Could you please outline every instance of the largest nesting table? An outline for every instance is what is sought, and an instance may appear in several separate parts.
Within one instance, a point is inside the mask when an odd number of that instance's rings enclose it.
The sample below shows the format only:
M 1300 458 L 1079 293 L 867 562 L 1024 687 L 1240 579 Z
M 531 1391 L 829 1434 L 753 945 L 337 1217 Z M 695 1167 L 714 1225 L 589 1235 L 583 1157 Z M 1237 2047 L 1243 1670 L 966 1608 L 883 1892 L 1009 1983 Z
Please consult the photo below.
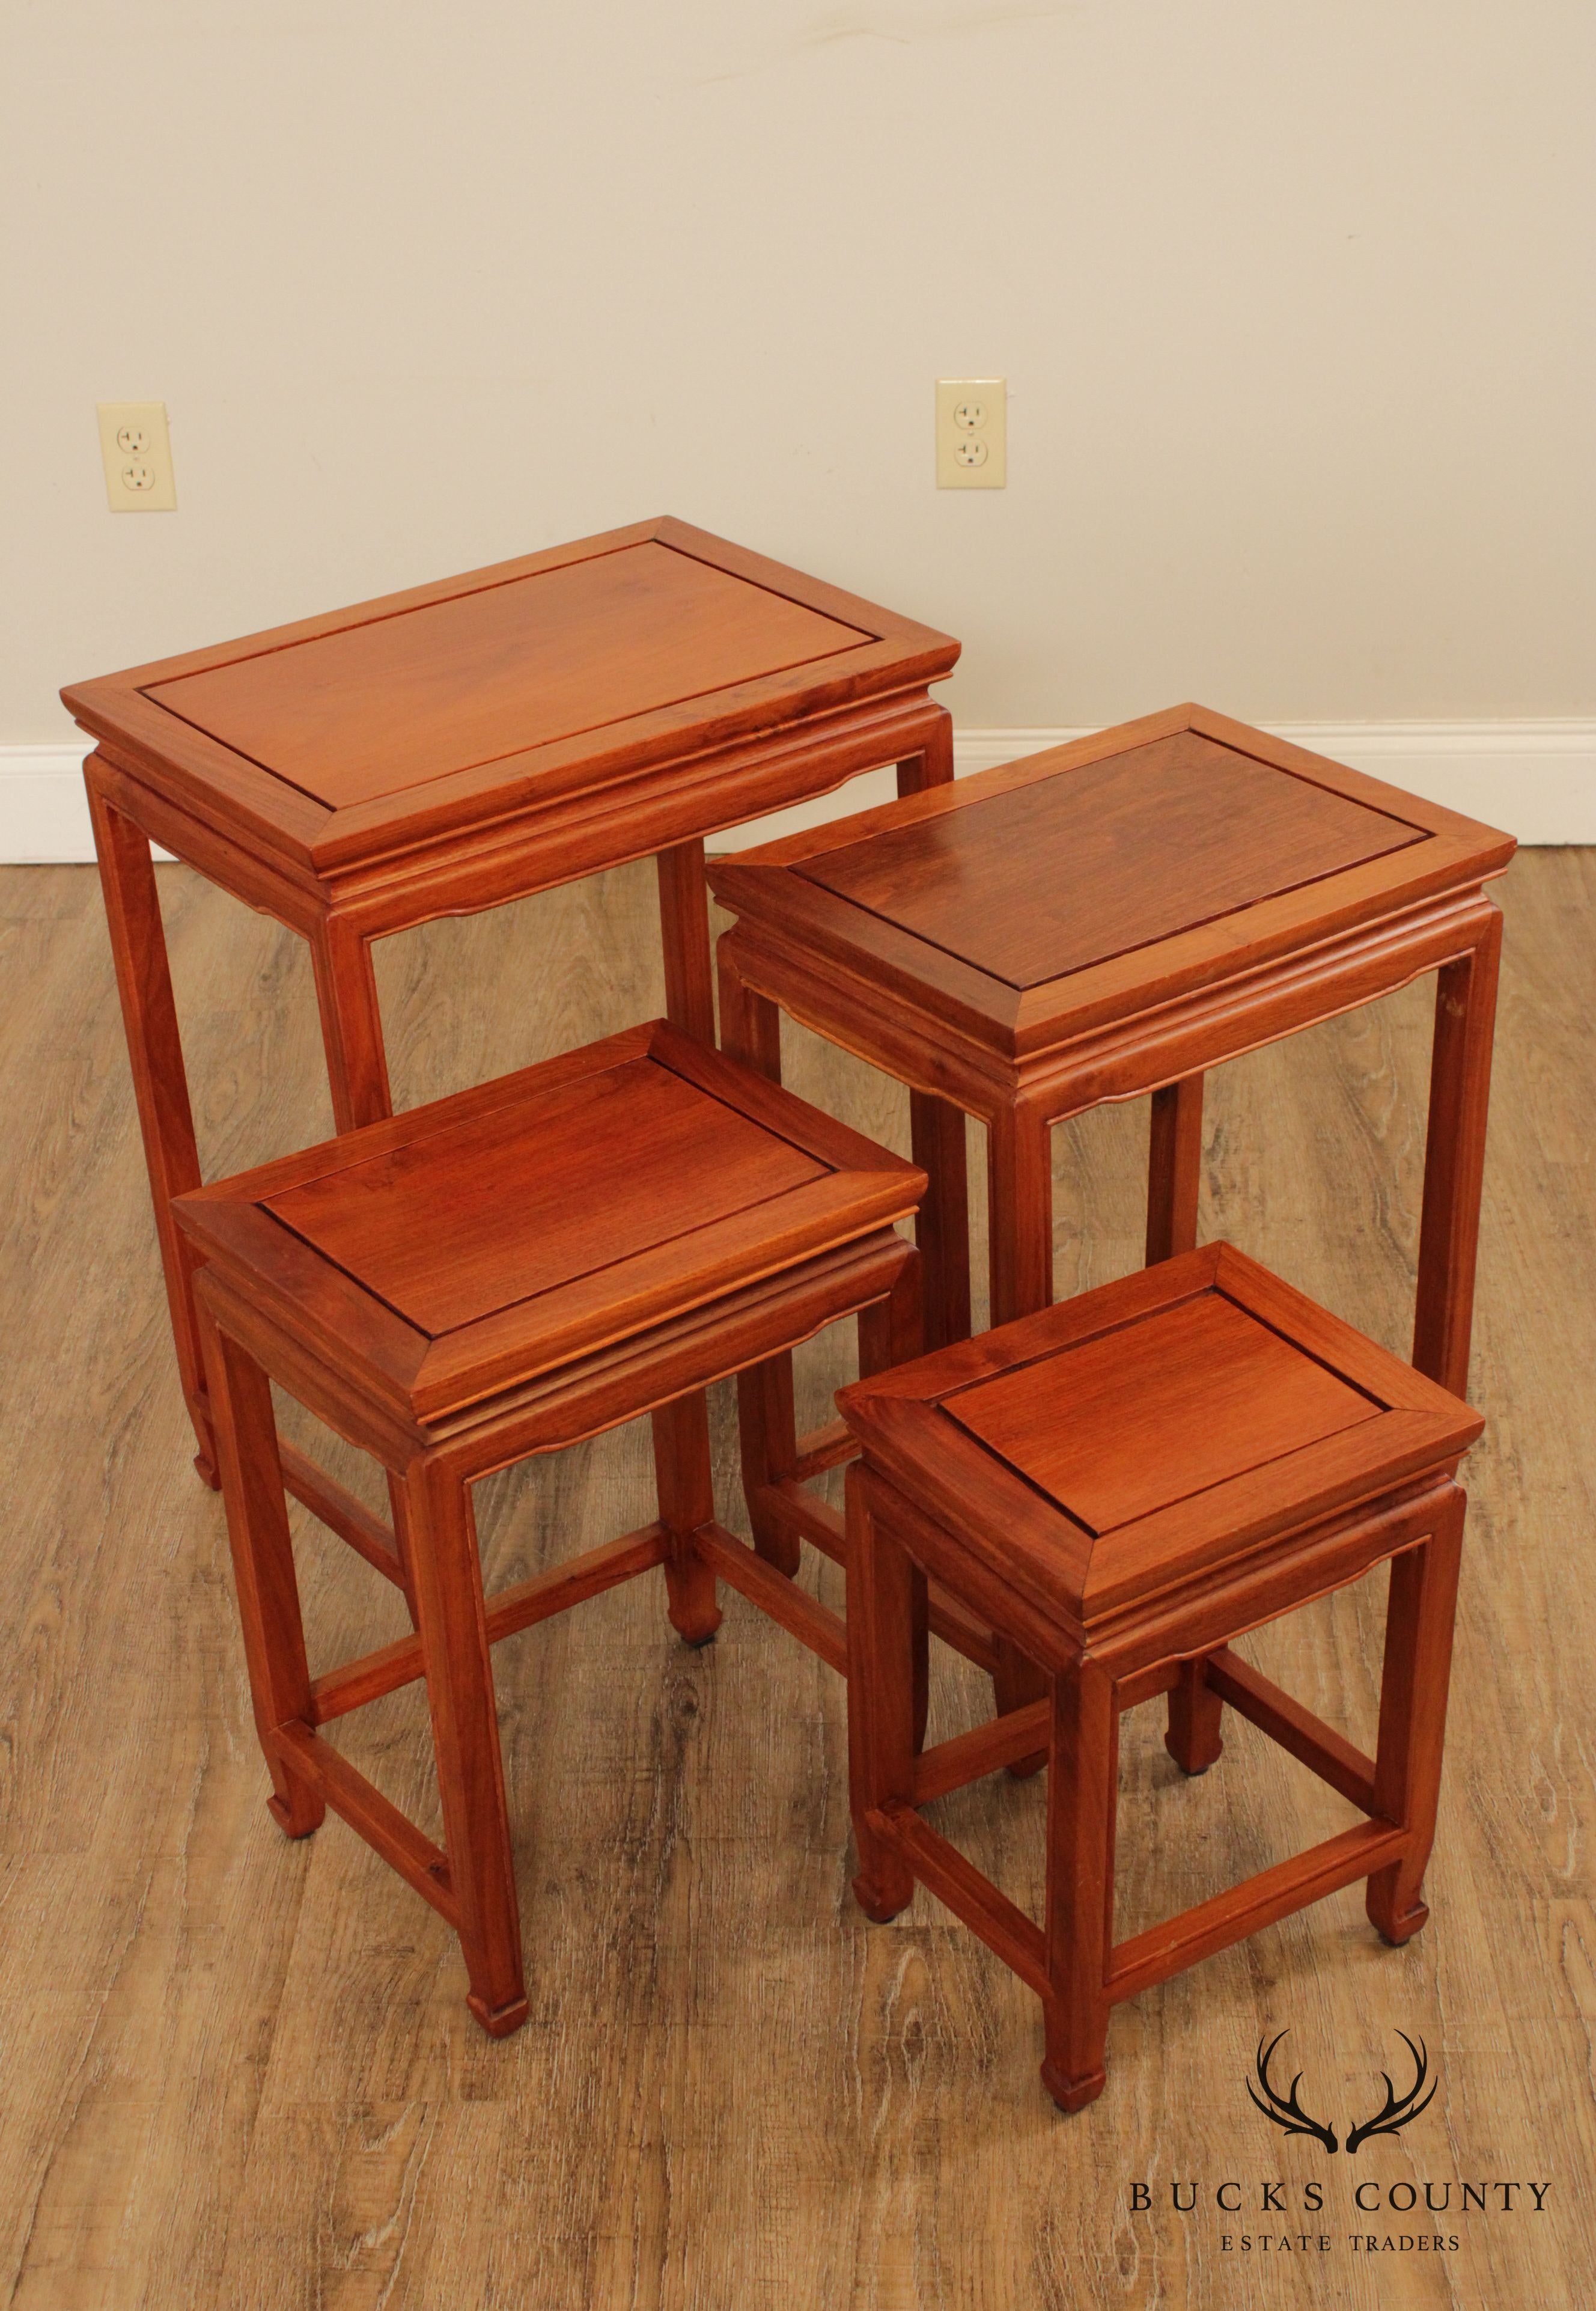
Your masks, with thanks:
M 644 855 L 658 857 L 668 1017 L 686 1033 L 713 1042 L 714 1014 L 703 869 L 704 835 L 827 790 L 857 773 L 895 762 L 902 793 L 952 778 L 950 718 L 927 693 L 957 659 L 956 641 L 668 518 L 658 519 L 66 689 L 65 704 L 97 743 L 85 771 L 181 1379 L 206 1479 L 216 1482 L 213 1435 L 191 1284 L 196 1255 L 174 1222 L 170 1201 L 202 1181 L 149 843 L 156 841 L 226 890 L 303 935 L 311 949 L 336 1128 L 342 1134 L 393 1112 L 371 950 L 375 940 L 435 918 L 479 911 Z M 386 1566 L 392 1553 L 350 1500 L 284 1448 L 290 1486 Z M 915 1112 L 916 1143 L 946 1133 L 929 1100 Z

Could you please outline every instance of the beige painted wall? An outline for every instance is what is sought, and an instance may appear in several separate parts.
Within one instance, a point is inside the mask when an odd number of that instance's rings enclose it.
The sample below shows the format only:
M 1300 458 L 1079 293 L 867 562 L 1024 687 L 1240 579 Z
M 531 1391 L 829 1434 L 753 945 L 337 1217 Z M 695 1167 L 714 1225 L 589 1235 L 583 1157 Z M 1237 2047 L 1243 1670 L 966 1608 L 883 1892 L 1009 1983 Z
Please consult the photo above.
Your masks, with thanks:
M 1067 5 L 806 0 L 13 0 L 6 86 L 6 608 L 0 741 L 63 737 L 59 683 L 667 509 L 954 630 L 967 645 L 950 702 L 964 725 L 1096 723 L 1190 693 L 1255 719 L 1581 715 L 1596 711 L 1591 621 L 1596 510 L 1595 12 L 1590 0 L 1077 0 Z M 995 371 L 1011 379 L 1011 484 L 1006 493 L 938 493 L 930 484 L 932 379 Z M 140 396 L 170 406 L 180 512 L 112 518 L 103 504 L 92 404 Z

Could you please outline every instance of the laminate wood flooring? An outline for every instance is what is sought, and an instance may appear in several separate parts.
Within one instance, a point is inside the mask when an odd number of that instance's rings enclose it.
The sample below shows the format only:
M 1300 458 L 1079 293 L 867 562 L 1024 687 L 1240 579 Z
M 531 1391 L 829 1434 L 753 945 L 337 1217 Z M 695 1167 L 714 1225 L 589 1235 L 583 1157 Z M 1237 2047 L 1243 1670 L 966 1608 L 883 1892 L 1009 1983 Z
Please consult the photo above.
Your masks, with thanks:
M 468 2020 L 458 1950 L 436 1917 L 336 1821 L 293 1846 L 268 1821 L 236 1626 L 221 1504 L 191 1472 L 98 889 L 87 868 L 0 873 L 0 1112 L 4 1112 L 4 1537 L 0 1573 L 0 2297 L 29 2311 L 399 2311 L 399 2307 L 905 2311 L 905 2307 L 1556 2306 L 1590 2301 L 1596 2141 L 1593 1493 L 1596 851 L 1535 851 L 1513 868 L 1472 1390 L 1490 1425 L 1474 1458 L 1449 1755 L 1426 1932 L 1400 1953 L 1374 1940 L 1355 1888 L 1115 2010 L 1105 2095 L 1070 2121 L 1043 2094 L 1035 2001 L 923 1891 L 894 1926 L 871 1927 L 850 1900 L 842 1688 L 824 1667 L 733 1594 L 718 1644 L 697 1654 L 675 1641 L 651 1578 L 505 1643 L 495 1656 L 533 2007 L 528 2028 L 496 2045 Z M 1259 1054 L 1210 1078 L 1202 1219 L 1394 1347 L 1405 1347 L 1421 1175 L 1428 986 Z M 587 1041 L 663 1008 L 649 867 L 393 941 L 378 957 L 398 1099 L 412 1103 Z M 293 937 L 175 866 L 160 873 L 206 1165 L 231 1171 L 329 1131 L 308 956 Z M 1125 1721 L 1118 1932 L 1129 1932 L 1341 1826 L 1340 1801 L 1230 1714 L 1220 1766 L 1189 1783 L 1164 1756 L 1156 1704 Z M 478 1499 L 490 1587 L 650 1516 L 645 1424 L 493 1480 Z M 1055 1134 L 1058 1291 L 1073 1293 L 1138 1262 L 1146 1105 L 1101 1112 Z M 1252 1640 L 1246 1649 L 1304 1700 L 1372 1745 L 1384 1601 L 1379 1577 Z M 1408 2132 L 1334 2158 L 1260 2118 L 1243 2089 L 1261 2035 L 1284 2030 L 1276 2068 L 1340 2134 L 1408 2065 L 1399 2030 L 1425 2041 L 1440 2090 Z M 314 1668 L 402 1633 L 398 1597 L 296 1508 Z M 1039 1901 L 1044 1783 L 998 1777 L 944 1800 L 935 1817 L 1018 1901 Z M 427 1827 L 438 1818 L 419 1687 L 340 1727 L 348 1751 Z M 789 1027 L 789 1082 L 852 1124 L 906 1151 L 906 1100 L 898 1086 Z M 982 1681 L 938 1649 L 932 1733 L 975 1721 Z M 841 1332 L 799 1357 L 810 1421 L 851 1368 Z M 729 1391 L 713 1405 L 721 1512 L 740 1526 Z M 380 1504 L 373 1470 L 324 1437 L 332 1462 Z M 833 1568 L 804 1574 L 841 1605 Z

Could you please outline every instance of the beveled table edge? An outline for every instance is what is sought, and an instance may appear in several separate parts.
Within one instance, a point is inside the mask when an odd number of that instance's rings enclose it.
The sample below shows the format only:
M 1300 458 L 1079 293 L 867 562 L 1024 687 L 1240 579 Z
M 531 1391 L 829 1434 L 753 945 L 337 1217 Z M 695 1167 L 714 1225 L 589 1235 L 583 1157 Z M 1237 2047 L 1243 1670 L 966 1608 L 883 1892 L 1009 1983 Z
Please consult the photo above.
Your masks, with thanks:
M 871 981 L 889 991 L 903 1029 L 923 1022 L 1013 1068 L 1015 1079 L 1064 1068 L 1070 1044 L 1189 1002 L 1221 1002 L 1226 990 L 1266 982 L 1312 953 L 1381 937 L 1385 929 L 1480 902 L 1485 883 L 1504 871 L 1517 846 L 1514 837 L 1189 704 L 793 835 L 710 866 L 714 896 L 736 916 L 734 953 L 765 960 L 772 983 L 796 964 L 809 990 L 807 1023 L 816 1026 L 816 985 L 830 972 L 844 1002 Z M 1427 838 L 1142 944 L 1023 991 L 795 871 L 806 859 L 1106 757 L 1188 729 L 1235 746 L 1297 776 L 1307 767 L 1335 773 L 1334 789 L 1424 830 Z M 759 989 L 783 1002 L 780 984 Z

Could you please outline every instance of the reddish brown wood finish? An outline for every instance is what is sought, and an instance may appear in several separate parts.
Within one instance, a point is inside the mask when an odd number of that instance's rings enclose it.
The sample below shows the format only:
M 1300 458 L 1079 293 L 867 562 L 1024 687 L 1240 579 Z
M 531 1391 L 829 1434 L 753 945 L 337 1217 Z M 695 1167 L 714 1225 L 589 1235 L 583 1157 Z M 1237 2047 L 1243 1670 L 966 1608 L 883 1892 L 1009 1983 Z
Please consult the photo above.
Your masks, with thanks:
M 1165 1744 L 1171 1755 L 1188 1775 L 1196 1775 L 1207 1771 L 1222 1752 L 1223 1698 L 1208 1676 L 1210 1664 L 1199 1659 L 1182 1662 L 1178 1680 L 1170 1691 Z
M 1401 1822 L 1411 1833 L 1402 1853 L 1369 1877 L 1367 1914 L 1387 1941 L 1400 1945 L 1424 1926 L 1428 1912 L 1418 1896 L 1435 1830 L 1465 1504 L 1461 1490 L 1426 1548 L 1393 1560 L 1391 1574 L 1377 1753 L 1374 1776 L 1374 1810 L 1381 1818 Z
M 1100 2093 L 1111 2005 L 1361 1876 L 1368 1879 L 1368 1914 L 1389 1941 L 1406 1940 L 1425 1923 L 1421 1883 L 1435 1833 L 1463 1507 L 1456 1466 L 1484 1425 L 1467 1406 L 1225 1245 L 1213 1245 L 843 1391 L 838 1400 L 864 1454 L 849 1472 L 850 1766 L 861 1905 L 877 1919 L 896 1914 L 920 1879 L 968 1922 L 1043 1999 L 1046 2085 L 1063 2108 L 1077 2109 Z M 1226 1700 L 1369 1817 L 1368 1821 L 1117 1947 L 1112 1939 L 1118 1721 L 1122 1709 L 1164 1689 L 1172 1693 L 1171 1748 L 1188 1770 L 1201 1771 L 1219 1755 L 1218 1713 Z M 1229 1641 L 1390 1559 L 1391 1585 L 1377 1757 L 1371 1761 L 1231 1651 Z M 1047 1676 L 1048 1697 L 915 1758 L 914 1715 L 927 1641 L 913 1601 L 931 1582 L 983 1618 Z M 1050 1768 L 1046 1920 L 1040 1932 L 913 1810 L 932 1798 L 1029 1752 L 1045 1729 Z
M 1196 1246 L 1205 1068 L 1385 994 L 1430 970 L 1439 973 L 1414 1347 L 1417 1366 L 1459 1394 L 1465 1393 L 1501 924 L 1483 886 L 1512 857 L 1512 838 L 1202 709 L 1184 706 L 717 864 L 711 881 L 739 921 L 720 944 L 723 1015 L 758 1020 L 764 1045 L 776 1049 L 777 1006 L 914 1087 L 959 1106 L 988 1125 L 991 1322 L 1000 1326 L 1052 1299 L 1051 1126 L 1097 1103 L 1152 1094 L 1147 1242 L 1149 1264 Z M 923 1224 L 929 1341 L 960 1338 L 938 1314 L 967 1289 L 965 1243 Z M 1184 1762 L 1217 1755 L 1217 1708 L 1193 1675 L 1171 1697 L 1171 1747 Z M 914 1143 L 930 1181 L 927 1211 L 964 1205 L 963 1135 L 946 1122 Z M 786 1450 L 774 1408 L 753 1400 L 745 1411 L 745 1458 L 754 1470 Z M 998 1689 L 1007 1709 L 1039 1695 L 1041 1674 L 999 1639 Z M 938 1166 L 956 1145 L 956 1175 L 946 1198 Z
M 674 1595 L 672 1577 L 675 1537 L 666 1525 L 658 1522 L 589 1550 L 488 1599 L 485 1623 L 493 1644 L 633 1578 L 658 1564 L 666 1566 L 667 1598 Z M 311 1689 L 311 1722 L 318 1726 L 423 1676 L 425 1661 L 418 1638 L 401 1639 L 315 1679 Z M 660 1471 L 660 1481 L 669 1489 L 672 1470 Z M 657 1471 L 663 1448 L 657 1443 Z
M 91 777 L 89 798 L 121 1007 L 123 1013 L 169 1304 L 173 1312 L 175 1342 L 181 1385 L 199 1446 L 196 1466 L 209 1485 L 219 1482 L 205 1398 L 204 1363 L 193 1308 L 191 1280 L 194 1258 L 170 1211 L 172 1198 L 199 1185 L 201 1176 L 191 1107 L 149 842 L 130 819 L 109 806 Z
M 1060 789 L 1056 776 L 992 777 L 982 799 L 955 814 L 909 819 L 852 841 L 844 828 L 801 871 L 815 884 L 1016 990 L 1033 990 L 1422 842 L 1425 831 L 1395 814 L 1278 769 L 1192 726 L 1077 762 Z
M 705 834 L 835 787 L 859 772 L 895 761 L 912 784 L 952 774 L 948 717 L 927 694 L 958 656 L 953 640 L 680 522 L 663 519 L 68 689 L 65 701 L 98 747 L 85 765 L 182 1382 L 208 1478 L 215 1475 L 187 1255 L 167 1207 L 201 1177 L 148 849 L 153 839 L 310 944 L 336 1129 L 344 1132 L 390 1114 L 391 1099 L 371 950 L 374 940 L 440 915 L 476 911 L 632 859 L 658 854 L 668 1016 L 689 1034 L 715 1040 L 702 846 Z M 957 1226 L 958 1163 L 944 1160 L 935 1207 Z
M 715 864 L 711 884 L 739 920 L 721 942 L 721 976 L 889 1071 L 985 1121 L 990 1133 L 993 1322 L 1045 1305 L 1051 1296 L 1050 1128 L 1096 1104 L 1154 1094 L 1147 1245 L 1149 1260 L 1189 1250 L 1196 1238 L 1203 1070 L 1436 971 L 1441 972 L 1416 1339 L 1420 1366 L 1459 1389 L 1465 1371 L 1501 919 L 1482 888 L 1511 859 L 1513 839 L 1204 709 L 1187 705 Z
M 217 1390 L 219 1452 L 238 1599 L 257 1726 L 275 1786 L 269 1810 L 288 1836 L 299 1838 L 318 1827 L 326 1812 L 318 1787 L 273 1744 L 277 1728 L 309 1719 L 313 1703 L 268 1381 L 258 1365 L 202 1315 L 212 1386 Z
M 1500 913 L 1492 907 L 1475 946 L 1445 964 L 1438 975 L 1414 1343 L 1415 1364 L 1461 1395 L 1466 1392 L 1502 928 Z
M 920 1349 L 919 1254 L 894 1228 L 914 1209 L 924 1175 L 662 1021 L 180 1197 L 172 1208 L 185 1251 L 199 1257 L 198 1305 L 257 1729 L 274 1783 L 273 1812 L 290 1836 L 306 1835 L 331 1805 L 456 1927 L 467 1968 L 470 2009 L 491 2036 L 513 2031 L 528 2013 L 490 1653 L 497 1639 L 659 1565 L 673 1626 L 693 1645 L 715 1635 L 717 1576 L 731 1580 L 836 1667 L 845 1661 L 843 1626 L 715 1523 L 704 1390 L 711 1380 L 770 1363 L 833 1320 L 859 1317 L 864 1371 Z M 474 1481 L 526 1455 L 554 1450 L 646 1412 L 652 1417 L 659 1521 L 485 1600 L 470 1504 Z M 309 1505 L 406 1592 L 417 1633 L 310 1679 L 285 1510 L 285 1477 Z M 419 1677 L 427 1684 L 445 1833 L 439 1849 L 318 1736 L 318 1728 Z M 389 1471 L 395 1532 L 277 1443 L 268 1374 Z
M 396 1536 L 362 1503 L 294 1448 L 283 1442 L 278 1450 L 285 1491 L 301 1501 L 323 1525 L 341 1538 L 378 1571 L 404 1591 L 414 1612 L 408 1573 L 399 1555 Z
M 1068 1419 L 1058 1421 L 1054 1398 L 1042 1391 L 1028 1366 L 981 1383 L 949 1401 L 948 1416 L 1057 1502 L 1089 1533 L 1113 1531 L 1208 1489 L 1234 1469 L 1236 1424 L 1245 1420 L 1257 1466 L 1375 1418 L 1379 1408 L 1367 1395 L 1310 1358 L 1221 1292 L 1208 1290 L 1149 1315 L 1122 1335 L 1103 1335 L 1070 1348 Z M 1157 1450 L 1138 1452 L 1144 1438 Z
M 1195 1248 L 1197 1243 L 1201 1170 L 1203 1077 L 1198 1076 L 1162 1086 L 1151 1095 L 1149 1173 L 1146 1259 L 1148 1265 Z
M 934 1348 L 968 1337 L 971 1322 L 968 1256 L 967 1162 L 963 1110 L 913 1086 L 910 1094 L 911 1151 L 915 1163 L 928 1173 L 928 1188 L 918 1219 L 916 1234 L 929 1293 L 925 1316 L 927 1346 Z M 949 719 L 936 742 L 896 766 L 899 798 L 949 787 L 954 778 L 953 732 Z
M 847 1560 L 846 1535 L 832 1512 L 803 1493 L 804 1481 L 850 1455 L 851 1439 L 825 1430 L 800 1439 L 796 1427 L 790 1357 L 782 1356 L 740 1374 L 738 1387 L 742 1474 L 757 1554 L 776 1574 L 790 1580 L 798 1570 L 805 1539 L 840 1563 Z M 949 1103 L 917 1090 L 910 1097 L 911 1150 L 929 1183 L 916 1222 L 916 1237 L 929 1292 L 921 1319 L 924 1338 L 932 1346 L 969 1337 L 970 1325 L 966 1156 L 963 1112 Z M 746 989 L 734 972 L 720 973 L 720 1025 L 722 1048 L 773 1083 L 781 1080 L 780 1015 L 775 1006 Z M 931 1609 L 931 1626 L 939 1635 L 986 1666 L 995 1659 L 990 1634 L 944 1599 Z M 950 726 L 938 744 L 896 765 L 900 796 L 952 781 L 953 765 Z
M 878 641 L 877 632 L 828 616 L 655 536 L 595 540 L 519 571 L 511 563 L 430 600 L 364 604 L 313 635 L 266 634 L 231 646 L 188 672 L 148 673 L 137 685 L 144 698 L 335 813 L 485 768 L 593 731 L 678 710 L 683 704 L 781 675 L 792 688 L 813 684 L 824 661 Z
M 696 1648 L 710 1643 L 717 1632 L 722 1617 L 717 1601 L 714 1569 L 698 1551 L 698 1536 L 715 1523 L 711 1463 L 706 1400 L 702 1391 L 655 1408 L 651 1418 L 662 1522 L 667 1536 L 667 1552 L 663 1561 L 670 1620 L 683 1638 Z
M 678 1027 L 708 1043 L 715 1042 L 714 979 L 705 896 L 705 862 L 702 841 L 693 841 L 662 850 L 657 859 L 667 1016 Z
M 912 1897 L 913 1868 L 880 1818 L 889 1809 L 911 1809 L 916 1789 L 913 1674 L 920 1651 L 915 1587 L 924 1585 L 925 1575 L 903 1549 L 879 1549 L 873 1529 L 870 1497 L 850 1470 L 847 1487 L 850 1574 L 848 1617 L 850 1775 L 858 1871 L 853 1889 L 867 1914 L 883 1923 L 896 1914 Z M 911 1674 L 881 1674 L 884 1663 L 896 1671 L 907 1667 Z

